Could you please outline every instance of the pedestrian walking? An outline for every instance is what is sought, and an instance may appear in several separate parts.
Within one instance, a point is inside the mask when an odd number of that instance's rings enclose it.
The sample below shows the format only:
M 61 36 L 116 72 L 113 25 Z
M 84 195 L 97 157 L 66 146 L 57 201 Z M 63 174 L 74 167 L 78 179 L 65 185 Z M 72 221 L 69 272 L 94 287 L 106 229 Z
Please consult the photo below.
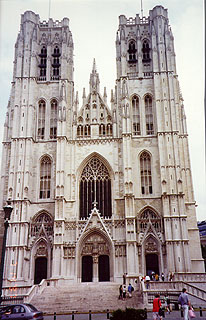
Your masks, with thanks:
M 160 296 L 161 295 L 157 294 L 156 293 L 155 298 L 153 301 L 153 320 L 162 320 L 162 316 L 164 315 L 164 311 L 163 311 L 161 303 Z
M 119 290 L 119 299 L 123 300 L 121 299 L 123 299 L 123 290 L 122 285 L 120 285 Z
M 189 309 L 190 305 L 191 306 L 190 302 L 188 298 L 188 294 L 186 292 L 186 288 L 183 288 L 181 293 L 178 299 L 178 302 L 181 306 L 183 310 L 183 314 L 184 320 L 186 320 L 190 319 L 190 317 L 188 313 Z
M 126 298 L 126 285 L 124 283 L 123 288 L 123 300 L 127 299 Z
M 146 289 L 149 289 L 150 276 L 148 275 L 147 274 L 145 278 L 146 284 Z
M 165 308 L 168 314 L 169 312 L 169 315 L 171 311 L 170 306 L 170 300 L 168 294 L 166 294 L 164 298 L 165 302 Z
M 132 292 L 134 289 L 131 284 L 130 282 L 128 288 L 128 294 L 130 299 L 132 296 Z

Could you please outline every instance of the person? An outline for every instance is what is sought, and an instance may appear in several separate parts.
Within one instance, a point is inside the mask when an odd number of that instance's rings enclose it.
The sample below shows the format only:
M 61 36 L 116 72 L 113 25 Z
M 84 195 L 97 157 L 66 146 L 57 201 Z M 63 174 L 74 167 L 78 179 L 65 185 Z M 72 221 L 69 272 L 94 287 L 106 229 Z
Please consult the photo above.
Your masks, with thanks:
M 123 284 L 126 284 L 126 275 L 128 274 L 124 273 L 123 276 Z
M 181 306 L 183 310 L 183 314 L 184 320 L 186 320 L 190 319 L 189 314 L 188 315 L 189 308 L 191 305 L 186 292 L 186 288 L 183 288 L 182 291 L 183 292 L 179 295 L 178 302 Z
M 164 273 L 162 271 L 161 278 L 163 282 L 165 279 Z
M 169 315 L 171 311 L 170 308 L 170 300 L 168 294 L 166 294 L 164 298 L 165 302 L 165 308 L 168 314 L 169 312 Z
M 123 288 L 123 300 L 127 299 L 126 298 L 126 285 L 124 283 Z
M 128 288 L 128 294 L 130 299 L 132 296 L 132 291 L 134 290 L 130 282 Z
M 146 289 L 149 289 L 150 276 L 148 275 L 147 274 L 145 278 L 146 284 Z
M 159 281 L 159 276 L 156 272 L 155 276 L 155 280 L 158 281 Z
M 158 320 L 156 319 L 162 320 L 162 315 L 159 314 L 159 311 L 161 307 L 161 303 L 160 296 L 161 295 L 157 294 L 156 293 L 155 298 L 153 301 L 153 320 Z
M 123 290 L 122 285 L 120 285 L 119 290 L 119 299 L 122 299 L 123 297 Z

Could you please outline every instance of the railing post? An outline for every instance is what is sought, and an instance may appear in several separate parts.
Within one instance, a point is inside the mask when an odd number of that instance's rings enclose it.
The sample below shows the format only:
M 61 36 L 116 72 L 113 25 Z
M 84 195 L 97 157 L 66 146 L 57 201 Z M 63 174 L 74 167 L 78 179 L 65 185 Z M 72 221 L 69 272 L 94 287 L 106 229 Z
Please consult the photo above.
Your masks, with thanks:
M 56 320 L 56 312 L 54 312 L 54 320 Z
M 72 311 L 72 320 L 74 320 L 74 311 Z
M 89 310 L 89 320 L 91 320 L 91 310 Z
M 110 319 L 109 313 L 109 309 L 107 309 L 107 319 Z
M 199 307 L 200 311 L 200 317 L 202 317 L 202 307 L 201 306 Z

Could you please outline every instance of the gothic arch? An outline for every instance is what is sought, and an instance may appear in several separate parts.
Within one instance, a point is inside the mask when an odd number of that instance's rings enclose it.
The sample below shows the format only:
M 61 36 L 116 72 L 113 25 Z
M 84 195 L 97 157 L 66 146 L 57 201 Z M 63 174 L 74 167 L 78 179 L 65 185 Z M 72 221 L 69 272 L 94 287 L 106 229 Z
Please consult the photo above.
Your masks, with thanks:
M 79 282 L 81 282 L 82 276 L 82 257 L 86 255 L 86 256 L 92 256 L 93 261 L 93 265 L 94 264 L 98 263 L 98 257 L 101 255 L 105 255 L 109 256 L 110 266 L 110 278 L 112 281 L 114 273 L 113 271 L 114 267 L 113 263 L 114 257 L 114 249 L 113 244 L 109 236 L 103 231 L 95 227 L 91 229 L 82 234 L 78 242 L 77 247 L 77 278 Z
M 52 272 L 51 271 L 52 263 L 51 265 L 52 255 L 52 247 L 50 242 L 48 238 L 47 237 L 42 235 L 40 238 L 38 238 L 32 246 L 31 250 L 30 267 L 30 274 L 29 278 L 32 279 L 32 280 L 34 284 L 35 274 L 35 262 L 37 258 L 45 258 L 47 262 L 46 270 L 47 278 L 51 277 Z
M 100 213 L 104 217 L 111 217 L 112 213 L 112 187 L 111 185 L 112 181 L 110 173 L 107 167 L 100 157 L 93 154 L 93 156 L 89 158 L 84 167 L 79 178 L 79 194 L 78 196 L 80 200 L 79 211 L 80 218 L 88 218 L 95 203 Z
M 153 183 L 152 185 L 153 177 L 153 171 L 152 156 L 150 152 L 146 150 L 142 150 L 139 154 L 138 158 L 139 158 L 138 164 L 139 162 L 139 167 L 141 186 L 141 191 L 140 193 L 144 195 L 148 195 L 153 194 L 154 190 L 153 189 Z
M 77 170 L 77 179 L 79 180 L 80 177 L 84 169 L 84 168 L 90 160 L 94 157 L 100 158 L 98 159 L 105 165 L 109 172 L 111 178 L 113 179 L 114 177 L 114 173 L 112 168 L 107 159 L 100 154 L 96 152 L 93 152 L 90 154 L 82 161 Z

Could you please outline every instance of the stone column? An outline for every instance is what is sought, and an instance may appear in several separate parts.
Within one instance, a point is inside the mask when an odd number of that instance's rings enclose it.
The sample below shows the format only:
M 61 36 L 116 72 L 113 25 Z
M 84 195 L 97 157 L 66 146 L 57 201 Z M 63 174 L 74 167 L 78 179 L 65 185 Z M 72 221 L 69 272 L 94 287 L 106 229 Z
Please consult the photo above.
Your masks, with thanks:
M 99 275 L 98 274 L 98 257 L 99 256 L 95 255 L 93 257 L 93 282 L 98 282 Z

